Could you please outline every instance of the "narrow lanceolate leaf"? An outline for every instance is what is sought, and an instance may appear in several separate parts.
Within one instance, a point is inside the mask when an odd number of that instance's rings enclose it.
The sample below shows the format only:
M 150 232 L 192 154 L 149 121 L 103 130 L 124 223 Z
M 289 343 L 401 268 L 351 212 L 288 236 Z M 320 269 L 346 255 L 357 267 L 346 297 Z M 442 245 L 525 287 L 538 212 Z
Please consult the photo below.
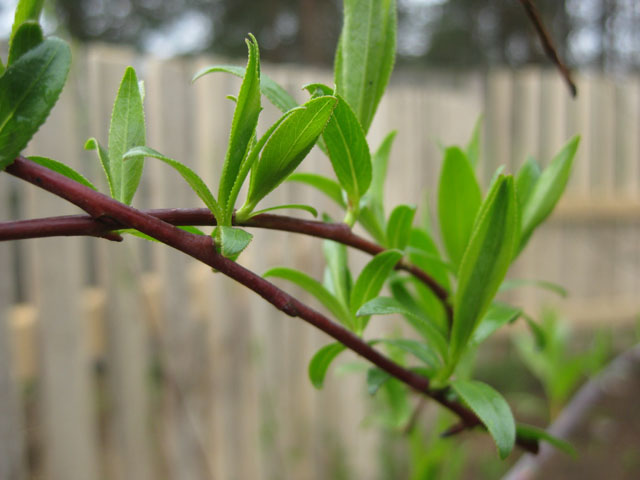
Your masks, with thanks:
M 93 184 L 82 175 L 66 165 L 49 158 L 38 156 L 31 156 L 27 158 L 35 163 L 36 163 L 60 174 L 92 189 L 97 190 Z
M 438 192 L 438 214 L 443 242 L 452 263 L 458 267 L 466 248 L 473 229 L 474 221 L 482 200 L 482 194 L 472 167 L 465 153 L 456 147 L 446 149 L 440 177 Z
M 346 208 L 346 204 L 342 196 L 342 191 L 340 186 L 336 181 L 318 174 L 308 173 L 292 173 L 286 180 L 290 181 L 302 183 L 312 186 L 326 195 L 336 203 L 343 208 Z
M 416 210 L 416 206 L 402 205 L 398 205 L 392 212 L 388 220 L 386 233 L 387 241 L 387 247 L 400 250 L 404 250 L 408 244 L 411 236 L 412 225 Z
M 220 252 L 224 257 L 235 260 L 244 249 L 248 246 L 254 236 L 240 228 L 224 226 L 216 227 L 219 231 L 219 237 L 221 241 Z
M 537 427 L 525 424 L 517 424 L 516 429 L 517 436 L 525 439 L 545 441 L 554 447 L 570 455 L 575 458 L 577 455 L 576 449 L 568 442 L 560 438 L 553 436 L 544 430 Z
M 386 244 L 385 231 L 384 190 L 384 184 L 387 174 L 387 167 L 392 145 L 396 135 L 397 131 L 392 131 L 384 139 L 372 157 L 372 181 L 370 186 L 361 203 L 361 209 L 358 219 L 361 224 L 374 238 L 379 244 Z
M 521 211 L 528 201 L 541 174 L 540 166 L 533 157 L 528 157 L 527 161 L 520 167 L 515 178 L 516 194 L 518 199 L 519 207 Z
M 335 173 L 340 184 L 347 194 L 351 208 L 357 209 L 361 198 L 366 192 L 370 185 L 372 177 L 372 171 L 371 156 L 365 134 L 354 112 L 344 99 L 338 96 L 338 101 L 332 116 L 323 133 L 323 138 Z
M 286 204 L 282 205 L 270 207 L 257 211 L 252 212 L 249 218 L 253 217 L 257 215 L 277 210 L 288 209 L 302 210 L 309 213 L 315 217 L 319 216 L 318 215 L 318 211 L 313 207 L 308 205 L 300 204 Z
M 253 211 L 258 202 L 285 180 L 298 166 L 309 152 L 324 129 L 332 113 L 337 101 L 336 97 L 326 96 L 308 101 L 303 107 L 296 110 L 287 116 L 271 135 L 265 145 L 259 161 L 253 167 L 247 199 L 242 210 Z
M 349 302 L 352 288 L 352 280 L 347 261 L 347 249 L 345 245 L 326 239 L 323 243 L 323 251 L 327 265 L 325 275 L 328 276 L 330 286 L 335 296 L 348 311 Z
M 125 153 L 129 152 L 132 148 L 145 145 L 145 123 L 142 100 L 135 70 L 131 67 L 127 67 L 118 91 L 113 108 L 109 132 L 108 149 L 110 176 L 112 183 L 111 187 L 112 195 L 116 200 L 126 204 L 130 204 L 137 189 L 143 170 L 144 156 L 130 156 L 125 163 L 124 158 Z
M 11 40 L 12 42 L 19 28 L 24 22 L 31 21 L 38 22 L 41 13 L 43 8 L 44 0 L 19 0 L 15 12 L 11 35 Z
M 331 343 L 321 348 L 311 359 L 308 369 L 309 377 L 314 387 L 318 389 L 322 388 L 326 374 L 330 365 L 337 356 L 347 348 L 342 343 Z
M 95 137 L 93 137 L 88 139 L 85 143 L 84 148 L 86 150 L 95 150 L 98 156 L 98 158 L 105 173 L 112 198 L 114 195 L 113 184 L 113 180 L 111 176 L 111 172 L 109 160 L 109 156 L 107 151 L 99 142 Z
M 504 281 L 500 287 L 499 291 L 506 291 L 527 286 L 532 286 L 552 292 L 564 298 L 568 297 L 568 291 L 562 286 L 552 282 L 540 280 L 522 279 L 510 279 Z
M 137 158 L 146 157 L 158 159 L 172 167 L 176 170 L 191 187 L 198 196 L 217 219 L 220 218 L 220 209 L 213 195 L 207 186 L 201 178 L 187 166 L 160 153 L 146 146 L 134 147 L 123 155 L 125 163 Z
M 354 110 L 365 132 L 368 131 L 379 102 L 389 81 L 395 58 L 397 13 L 396 15 L 396 0 L 344 0 L 344 23 L 336 53 L 335 70 L 335 82 L 337 91 Z
M 368 368 L 367 375 L 367 389 L 368 393 L 372 396 L 376 394 L 381 387 L 391 378 L 392 378 L 390 374 L 376 367 Z
M 402 257 L 402 253 L 394 250 L 388 250 L 375 256 L 363 269 L 355 283 L 351 293 L 350 302 L 351 313 L 355 314 L 363 304 L 378 296 L 386 280 L 398 262 Z M 362 333 L 368 322 L 369 318 L 367 315 L 363 317 L 358 317 L 357 333 Z
M 371 300 L 366 303 L 357 311 L 356 316 L 400 314 L 413 319 L 412 325 L 414 325 L 419 332 L 439 354 L 443 360 L 447 357 L 447 341 L 443 333 L 440 329 L 414 311 L 411 310 L 394 298 L 384 297 L 379 297 Z
M 261 72 L 260 77 L 260 89 L 263 95 L 275 106 L 283 112 L 287 111 L 298 106 L 296 100 L 283 88 L 276 82 L 268 76 Z M 224 72 L 229 73 L 241 78 L 245 76 L 245 67 L 225 65 L 206 67 L 194 75 L 193 81 L 207 74 L 215 72 Z
M 454 302 L 454 315 L 450 345 L 450 366 L 455 365 L 481 319 L 489 307 L 506 273 L 514 254 L 518 237 L 518 213 L 513 178 L 501 176 L 496 182 L 484 202 L 479 212 L 468 247 L 460 264 L 458 287 Z
M 515 422 L 510 407 L 501 395 L 490 386 L 481 382 L 475 381 L 457 380 L 450 383 L 453 389 L 472 410 L 484 424 L 496 443 L 500 457 L 504 459 L 510 454 L 515 443 L 516 431 Z
M 19 58 L 28 51 L 42 43 L 43 39 L 43 33 L 39 24 L 34 21 L 29 21 L 22 24 L 17 30 L 10 47 L 7 64 L 11 65 Z
M 223 224 L 230 225 L 234 205 L 229 201 L 231 192 L 241 169 L 243 161 L 248 154 L 256 129 L 261 108 L 259 51 L 257 43 L 254 37 L 250 35 L 250 40 L 246 41 L 249 51 L 249 57 L 243 81 L 237 99 L 231 129 L 230 137 L 219 186 L 218 199 L 224 212 Z
M 314 279 L 302 272 L 296 270 L 283 267 L 277 267 L 269 270 L 262 275 L 266 278 L 271 277 L 280 278 L 291 282 L 302 288 L 311 294 L 325 306 L 338 321 L 351 328 L 352 317 L 343 305 L 324 286 Z
M 434 371 L 440 368 L 441 363 L 434 351 L 427 345 L 415 340 L 405 339 L 378 339 L 371 341 L 371 344 L 381 343 L 395 347 L 403 351 L 411 354 L 423 362 L 427 366 L 430 371 Z
M 580 141 L 580 137 L 574 137 L 554 158 L 549 165 L 541 174 L 534 187 L 522 210 L 522 218 L 521 237 L 519 249 L 521 250 L 526 244 L 534 229 L 544 221 L 552 211 L 563 193 L 569 178 L 572 164 Z
M 475 346 L 481 343 L 485 340 L 501 327 L 516 320 L 522 313 L 522 309 L 504 303 L 494 302 L 490 307 L 484 317 L 480 322 L 472 337 L 471 341 Z
M 482 122 L 482 117 L 479 117 L 475 124 L 471 139 L 466 147 L 466 154 L 472 167 L 474 168 L 477 166 L 480 155 L 481 144 Z
M 443 260 L 438 248 L 430 233 L 425 228 L 413 228 L 410 235 L 409 244 L 409 258 L 411 262 L 428 273 L 442 286 L 448 291 L 450 291 L 449 273 L 451 270 L 452 266 Z
M 8 67 L 0 80 L 0 170 L 4 170 L 26 146 L 30 139 L 44 122 L 57 100 L 66 81 L 71 59 L 70 50 L 66 43 L 56 38 L 50 38 L 30 50 Z

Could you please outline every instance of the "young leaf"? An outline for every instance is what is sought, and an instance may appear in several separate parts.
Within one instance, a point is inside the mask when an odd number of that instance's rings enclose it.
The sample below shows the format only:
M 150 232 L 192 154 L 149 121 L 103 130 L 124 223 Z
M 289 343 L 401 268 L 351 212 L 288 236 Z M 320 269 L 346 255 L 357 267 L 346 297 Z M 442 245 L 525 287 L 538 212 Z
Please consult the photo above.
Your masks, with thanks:
M 524 206 L 528 201 L 535 186 L 541 174 L 540 166 L 533 157 L 528 157 L 527 161 L 519 169 L 515 179 L 516 193 L 518 200 L 520 210 L 522 210 Z
M 430 370 L 434 371 L 439 369 L 441 365 L 441 362 L 434 351 L 425 344 L 415 340 L 405 339 L 377 339 L 370 342 L 372 345 L 375 344 L 381 343 L 395 347 L 403 351 L 411 354 L 423 362 Z
M 346 209 L 346 204 L 342 196 L 342 191 L 340 186 L 338 183 L 331 179 L 318 174 L 310 173 L 293 173 L 285 180 L 287 181 L 300 182 L 314 187 L 326 195 L 340 206 Z
M 300 204 L 284 204 L 286 205 L 281 205 L 267 208 L 257 211 L 252 212 L 248 218 L 254 217 L 254 216 L 276 210 L 287 209 L 293 209 L 302 210 L 307 212 L 315 217 L 319 216 L 317 210 L 313 207 L 308 205 Z
M 457 380 L 450 383 L 453 389 L 471 409 L 485 425 L 492 436 L 497 446 L 499 454 L 502 459 L 506 458 L 512 450 L 515 443 L 516 429 L 514 419 L 510 407 L 501 395 L 490 386 L 478 381 Z
M 495 184 L 485 200 L 478 214 L 472 235 L 460 266 L 458 288 L 454 302 L 454 315 L 450 345 L 451 349 L 450 354 L 451 368 L 455 365 L 481 319 L 487 310 L 503 279 L 513 257 L 518 237 L 518 215 L 513 178 L 502 176 Z
M 111 175 L 111 171 L 109 161 L 109 156 L 107 151 L 99 142 L 95 137 L 93 137 L 88 139 L 85 143 L 84 148 L 86 150 L 96 150 L 99 160 L 104 171 L 106 176 L 112 198 L 114 196 L 113 181 Z
M 568 291 L 561 286 L 555 283 L 547 281 L 539 280 L 517 279 L 508 279 L 503 282 L 498 291 L 505 291 L 526 286 L 534 286 L 554 293 L 565 299 L 568 295 Z
M 388 250 L 376 255 L 364 268 L 356 281 L 351 293 L 350 302 L 351 313 L 355 314 L 360 308 L 364 304 L 378 295 L 383 286 L 385 281 L 396 265 L 402 257 L 402 253 L 395 250 Z
M 568 181 L 571 168 L 581 137 L 574 137 L 554 158 L 547 168 L 542 172 L 522 210 L 522 224 L 519 251 L 523 249 L 534 229 L 544 221 L 552 211 L 562 194 Z
M 145 145 L 145 124 L 143 108 L 138 81 L 135 70 L 131 67 L 127 67 L 119 88 L 113 108 L 109 132 L 108 151 L 110 176 L 112 183 L 112 197 L 125 204 L 130 204 L 137 189 L 142 174 L 144 158 L 142 155 L 129 157 L 125 163 L 124 154 L 129 152 L 132 148 Z
M 342 97 L 338 96 L 338 101 L 332 116 L 323 132 L 323 136 L 330 160 L 339 182 L 347 194 L 350 208 L 358 210 L 360 199 L 366 192 L 371 182 L 372 172 L 371 156 L 365 134 L 354 112 Z
M 260 65 L 258 44 L 251 34 L 250 39 L 246 41 L 249 51 L 249 58 L 243 81 L 238 95 L 232 123 L 229 142 L 220 180 L 218 197 L 224 216 L 220 221 L 225 225 L 230 225 L 234 205 L 230 201 L 230 194 L 240 172 L 243 161 L 248 155 L 252 140 L 255 135 L 258 119 L 261 110 L 260 77 Z
M 367 370 L 367 389 L 368 393 L 372 396 L 376 394 L 381 387 L 391 378 L 392 378 L 390 374 L 376 367 L 372 367 Z
M 330 280 L 330 284 L 335 295 L 344 307 L 348 310 L 349 301 L 352 288 L 352 280 L 347 261 L 347 250 L 345 245 L 326 239 L 323 243 L 323 251 L 327 265 L 326 272 L 329 276 Z
M 423 324 L 427 322 L 440 332 L 441 336 L 446 337 L 449 328 L 448 323 L 447 314 L 440 300 L 426 287 L 420 290 L 420 282 L 397 276 L 391 280 L 389 285 L 393 297 L 410 312 L 415 315 L 403 315 L 409 324 L 421 335 L 428 341 L 430 341 L 427 337 L 427 331 Z M 410 284 L 415 287 L 416 293 L 412 293 L 405 284 Z
M 260 89 L 263 95 L 265 95 L 270 102 L 284 113 L 298 106 L 297 101 L 276 82 L 265 74 L 261 72 L 260 77 Z M 198 72 L 193 78 L 192 82 L 209 73 L 216 72 L 224 72 L 229 73 L 241 78 L 245 77 L 245 68 L 237 66 L 221 65 L 219 66 L 207 67 Z
M 392 314 L 401 314 L 406 317 L 410 317 L 413 321 L 412 323 L 418 331 L 436 350 L 441 355 L 442 359 L 446 359 L 447 355 L 447 341 L 443 333 L 429 321 L 407 307 L 394 298 L 384 297 L 377 297 L 364 304 L 356 313 L 357 316 L 383 315 Z
M 396 34 L 396 0 L 344 0 L 344 23 L 336 53 L 335 70 L 336 92 L 343 97 L 353 109 L 366 134 L 390 77 L 395 58 Z
M 477 166 L 480 155 L 480 143 L 482 131 L 482 116 L 480 116 L 476 122 L 472 135 L 472 137 L 466 147 L 466 154 L 472 167 L 474 168 Z
M 123 158 L 125 163 L 134 159 L 147 157 L 158 159 L 172 167 L 176 170 L 191 187 L 198 196 L 217 219 L 220 218 L 220 208 L 213 195 L 202 179 L 192 170 L 187 166 L 160 153 L 146 146 L 135 147 L 124 153 Z
M 49 38 L 23 55 L 7 68 L 0 79 L 0 171 L 5 169 L 25 147 L 31 138 L 42 124 L 55 104 L 66 81 L 71 59 L 70 50 L 66 43 L 56 38 Z
M 439 184 L 438 195 L 438 214 L 443 241 L 451 262 L 457 267 L 459 266 L 473 229 L 474 221 L 482 200 L 482 194 L 472 167 L 465 153 L 457 147 L 446 148 Z
M 342 343 L 331 343 L 321 348 L 312 358 L 309 364 L 308 371 L 310 380 L 315 388 L 321 389 L 328 369 L 334 359 L 347 348 Z
M 352 320 L 352 316 L 340 302 L 337 298 L 332 295 L 324 286 L 314 279 L 302 272 L 284 267 L 277 267 L 269 270 L 263 274 L 263 278 L 273 277 L 280 278 L 291 282 L 297 285 L 313 295 L 317 299 L 331 312 L 333 316 L 346 326 L 351 328 Z
M 24 22 L 31 21 L 38 22 L 41 12 L 43 8 L 44 0 L 19 0 L 15 11 L 14 20 L 11 33 L 11 42 L 12 42 L 19 28 Z
M 37 22 L 29 21 L 22 24 L 18 29 L 11 43 L 7 64 L 8 66 L 12 64 L 25 53 L 42 43 L 43 39 L 43 33 L 40 26 Z
M 219 232 L 221 244 L 220 246 L 219 244 L 220 252 L 224 257 L 234 260 L 238 257 L 243 250 L 248 246 L 254 236 L 240 228 L 224 226 L 219 226 L 214 236 L 216 239 Z
M 82 175 L 66 165 L 49 158 L 38 156 L 30 156 L 28 159 L 38 164 L 56 172 L 79 183 L 97 191 L 96 187 Z
M 291 112 L 273 132 L 267 141 L 262 152 L 260 161 L 254 164 L 252 172 L 247 200 L 241 210 L 245 212 L 253 211 L 258 202 L 285 180 L 297 167 L 306 156 L 327 124 L 337 101 L 335 97 L 326 96 L 308 101 L 302 108 Z
M 409 242 L 412 228 L 412 225 L 416 210 L 416 206 L 403 205 L 399 205 L 392 211 L 387 224 L 386 239 L 387 237 L 387 247 L 400 250 L 404 250 Z
M 576 449 L 568 442 L 550 434 L 544 430 L 537 427 L 525 424 L 516 424 L 516 434 L 524 439 L 539 440 L 545 441 L 554 447 L 570 455 L 575 458 L 577 455 Z
M 450 271 L 456 272 L 451 265 L 443 260 L 436 244 L 432 237 L 426 229 L 416 227 L 411 230 L 408 253 L 410 261 L 415 265 L 427 272 L 442 286 L 449 291 L 451 290 L 449 276 Z
M 521 309 L 504 303 L 494 302 L 490 307 L 473 334 L 471 341 L 474 345 L 478 345 L 488 338 L 492 334 L 502 326 L 513 322 L 521 315 L 522 311 Z
M 1 58 L 0 59 L 0 76 L 2 76 L 4 74 L 5 70 L 5 66 Z

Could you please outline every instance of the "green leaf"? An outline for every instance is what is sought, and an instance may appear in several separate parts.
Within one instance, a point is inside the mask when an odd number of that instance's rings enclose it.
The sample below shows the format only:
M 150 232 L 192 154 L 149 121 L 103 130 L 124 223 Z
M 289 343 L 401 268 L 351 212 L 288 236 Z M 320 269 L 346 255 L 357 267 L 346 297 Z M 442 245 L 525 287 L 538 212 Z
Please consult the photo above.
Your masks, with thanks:
M 107 151 L 99 142 L 95 137 L 93 137 L 88 139 L 85 143 L 84 148 L 86 150 L 95 150 L 97 154 L 102 167 L 105 173 L 112 197 L 114 196 L 113 184 L 113 180 L 111 176 L 111 172 L 109 164 L 109 156 Z
M 434 348 L 439 353 L 443 360 L 447 358 L 447 341 L 443 333 L 433 324 L 394 298 L 384 297 L 378 297 L 369 301 L 359 308 L 355 315 L 360 316 L 400 314 L 406 317 L 413 319 L 412 325 L 414 325 L 418 331 Z
M 475 168 L 478 164 L 480 156 L 480 145 L 482 130 L 482 116 L 480 116 L 476 122 L 472 135 L 472 137 L 466 147 L 466 154 L 472 167 Z
M 392 211 L 387 224 L 386 239 L 387 237 L 387 247 L 400 250 L 404 250 L 409 242 L 412 228 L 412 225 L 416 210 L 416 206 L 403 205 L 399 205 Z
M 452 263 L 457 267 L 459 266 L 471 235 L 476 215 L 482 201 L 482 194 L 470 162 L 464 152 L 456 147 L 446 149 L 439 183 L 438 196 L 438 214 L 443 242 Z
M 404 315 L 404 317 L 411 326 L 422 336 L 426 339 L 427 333 L 423 325 L 424 321 L 428 322 L 435 328 L 446 338 L 449 328 L 447 314 L 440 300 L 436 298 L 430 290 L 425 287 L 420 289 L 421 283 L 417 280 L 405 277 L 397 276 L 390 281 L 389 286 L 393 297 L 409 311 L 413 313 L 415 317 L 411 315 Z M 415 289 L 415 293 L 411 292 L 405 284 L 411 284 Z
M 344 23 L 336 53 L 335 70 L 336 92 L 343 97 L 353 109 L 365 132 L 368 131 L 379 102 L 389 81 L 395 58 L 397 13 L 396 15 L 396 0 L 344 0 Z
M 391 378 L 392 378 L 390 374 L 376 367 L 372 367 L 367 370 L 367 389 L 368 393 L 372 396 L 376 394 L 381 387 Z
M 352 316 L 345 308 L 336 297 L 331 294 L 324 286 L 314 279 L 302 272 L 293 269 L 282 267 L 277 267 L 269 270 L 263 274 L 264 278 L 274 277 L 283 279 L 292 282 L 307 291 L 315 297 L 343 324 L 350 328 L 352 323 Z
M 576 136 L 556 155 L 547 168 L 542 172 L 522 210 L 521 233 L 519 252 L 523 249 L 535 228 L 545 220 L 553 210 L 564 190 L 568 181 L 573 161 L 581 138 Z
M 323 252 L 327 263 L 326 272 L 330 279 L 330 284 L 334 294 L 347 311 L 348 309 L 352 287 L 352 280 L 347 261 L 347 249 L 345 245 L 326 239 L 323 243 Z
M 148 157 L 158 159 L 172 167 L 181 175 L 216 218 L 220 218 L 220 208 L 213 195 L 202 179 L 193 171 L 189 167 L 158 152 L 146 146 L 134 147 L 122 156 L 128 163 L 131 158 L 135 158 Z
M 2 76 L 4 74 L 5 70 L 5 66 L 1 58 L 0 59 L 0 76 Z
M 342 191 L 340 186 L 336 181 L 318 174 L 310 173 L 293 173 L 285 180 L 296 182 L 303 183 L 314 187 L 326 195 L 340 206 L 346 209 L 346 204 L 342 196 Z
M 66 165 L 49 158 L 38 156 L 30 156 L 28 159 L 38 164 L 56 172 L 81 184 L 97 191 L 96 187 L 82 175 Z
M 557 284 L 552 282 L 540 280 L 518 279 L 508 279 L 503 282 L 498 291 L 506 291 L 526 286 L 534 286 L 554 293 L 565 299 L 568 295 L 568 290 Z
M 300 204 L 284 204 L 286 205 L 281 205 L 267 208 L 257 211 L 252 212 L 248 218 L 254 217 L 254 216 L 276 210 L 287 209 L 293 209 L 302 210 L 307 212 L 315 217 L 319 216 L 317 210 L 313 207 L 308 205 Z
M 515 445 L 516 431 L 514 419 L 510 407 L 501 395 L 490 386 L 478 381 L 457 380 L 450 383 L 453 389 L 471 409 L 485 425 L 492 436 L 497 446 L 500 457 L 504 460 L 510 453 Z
M 358 219 L 361 224 L 373 237 L 379 244 L 386 244 L 385 231 L 384 190 L 384 184 L 387 174 L 387 169 L 391 148 L 397 132 L 392 130 L 381 143 L 377 151 L 373 154 L 372 161 L 372 180 L 371 185 L 361 202 L 361 209 Z
M 455 365 L 481 319 L 490 305 L 504 277 L 513 257 L 518 237 L 518 213 L 513 178 L 501 176 L 497 181 L 480 208 L 470 241 L 460 266 L 458 288 L 454 302 L 454 316 L 450 342 L 451 350 L 450 354 L 451 368 Z
M 382 343 L 394 347 L 411 354 L 424 363 L 430 370 L 435 371 L 439 369 L 441 365 L 441 361 L 438 358 L 436 353 L 427 345 L 418 341 L 409 339 L 388 339 L 375 339 L 370 342 L 372 345 Z
M 43 8 L 44 0 L 19 0 L 18 4 L 15 11 L 14 20 L 11 33 L 11 42 L 13 42 L 15 36 L 16 36 L 20 26 L 25 22 L 30 21 L 38 22 L 41 12 Z
M 12 64 L 25 53 L 41 44 L 43 41 L 43 33 L 41 27 L 37 22 L 27 21 L 19 27 L 11 43 L 7 64 L 8 66 Z
M 145 124 L 143 108 L 138 81 L 135 70 L 131 67 L 127 67 L 114 102 L 109 132 L 108 151 L 109 160 L 108 165 L 110 171 L 111 185 L 111 190 L 113 198 L 125 204 L 130 204 L 137 189 L 143 170 L 144 155 L 130 156 L 125 163 L 124 155 L 135 147 L 145 146 Z
M 315 388 L 320 389 L 322 388 L 327 371 L 333 360 L 342 352 L 347 348 L 342 343 L 331 343 L 321 348 L 312 358 L 309 364 L 308 371 L 310 380 Z
M 26 146 L 29 141 L 46 119 L 57 100 L 65 84 L 71 60 L 70 50 L 66 43 L 56 38 L 49 38 L 23 55 L 7 68 L 0 80 L 0 170 L 4 170 Z
M 238 95 L 232 123 L 229 142 L 220 180 L 218 197 L 223 213 L 221 224 L 230 225 L 234 206 L 230 198 L 233 187 L 238 179 L 242 164 L 249 153 L 256 129 L 261 108 L 260 79 L 260 65 L 258 45 L 254 37 L 250 34 L 250 40 L 246 40 L 249 52 L 249 57 L 245 75 Z M 244 177 L 239 180 L 244 182 Z
M 436 244 L 429 232 L 425 228 L 412 228 L 410 236 L 408 253 L 411 262 L 429 274 L 442 286 L 449 292 L 451 289 L 449 275 L 449 270 L 455 272 L 455 268 L 443 260 Z
M 568 442 L 550 434 L 544 430 L 534 426 L 520 423 L 516 427 L 516 435 L 524 439 L 537 440 L 541 440 L 545 441 L 554 447 L 570 455 L 575 458 L 577 455 L 576 449 Z
M 395 250 L 388 250 L 378 254 L 371 260 L 367 264 L 361 272 L 354 285 L 350 299 L 350 306 L 351 312 L 355 314 L 364 304 L 378 295 L 383 286 L 385 281 L 396 265 L 402 259 L 402 253 Z
M 215 229 L 219 230 L 214 234 L 215 238 L 220 238 L 221 243 L 220 248 L 220 252 L 224 257 L 235 260 L 240 254 L 249 244 L 253 238 L 253 235 L 239 228 L 224 226 L 220 226 Z
M 513 322 L 521 315 L 522 311 L 521 309 L 501 302 L 494 302 L 490 307 L 473 334 L 471 341 L 474 345 L 478 345 L 488 338 L 492 334 L 502 326 Z
M 302 108 L 295 110 L 287 116 L 273 132 L 267 141 L 262 152 L 260 161 L 254 164 L 252 172 L 247 200 L 242 208 L 243 213 L 253 211 L 258 202 L 285 180 L 298 166 L 310 151 L 329 120 L 337 101 L 336 97 L 321 97 L 308 101 Z
M 529 157 L 525 163 L 519 169 L 515 179 L 516 193 L 518 200 L 520 211 L 528 201 L 535 186 L 541 174 L 540 166 L 533 157 Z
M 127 234 L 153 242 L 162 243 L 152 237 L 137 230 L 133 229 L 122 229 L 115 231 L 115 233 L 122 234 Z M 196 235 L 207 235 L 196 227 L 192 226 L 178 226 L 177 228 Z
M 342 97 L 338 96 L 338 101 L 332 116 L 323 132 L 323 136 L 330 160 L 339 182 L 347 194 L 349 200 L 350 208 L 358 210 L 360 199 L 366 192 L 371 182 L 372 172 L 371 156 L 365 134 L 354 112 Z
M 275 106 L 283 112 L 287 111 L 298 106 L 296 100 L 278 84 L 264 73 L 260 73 L 260 89 L 263 95 Z M 194 76 L 193 81 L 209 73 L 216 72 L 224 72 L 229 73 L 241 78 L 245 77 L 245 68 L 237 66 L 222 65 L 204 68 Z

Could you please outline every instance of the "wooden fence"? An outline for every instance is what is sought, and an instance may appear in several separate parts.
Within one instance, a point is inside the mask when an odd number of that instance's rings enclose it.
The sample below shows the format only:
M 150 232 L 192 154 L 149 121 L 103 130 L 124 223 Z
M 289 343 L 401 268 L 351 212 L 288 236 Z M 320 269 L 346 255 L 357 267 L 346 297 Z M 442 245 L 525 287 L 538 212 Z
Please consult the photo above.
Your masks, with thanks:
M 43 478 L 59 480 L 130 479 L 281 479 L 376 478 L 378 438 L 374 429 L 361 427 L 368 411 L 362 384 L 347 377 L 330 375 L 324 390 L 315 392 L 306 377 L 307 360 L 328 338 L 302 323 L 284 316 L 231 281 L 165 247 L 129 237 L 123 244 L 85 238 L 52 238 L 0 244 L 0 479 Z M 374 146 L 392 129 L 398 129 L 386 189 L 389 204 L 417 203 L 425 191 L 433 199 L 439 171 L 441 144 L 466 143 L 478 115 L 484 114 L 483 154 L 480 169 L 485 183 L 499 164 L 512 171 L 531 153 L 545 165 L 570 135 L 581 133 L 583 138 L 568 193 L 550 223 L 542 229 L 514 267 L 513 277 L 546 279 L 566 286 L 572 295 L 565 301 L 529 289 L 510 297 L 534 311 L 544 303 L 555 303 L 572 321 L 617 322 L 632 320 L 640 310 L 639 288 L 640 253 L 640 77 L 617 79 L 586 75 L 578 77 L 579 97 L 572 101 L 555 71 L 531 69 L 470 74 L 397 72 L 369 134 Z M 111 106 L 125 65 L 134 64 L 146 84 L 148 145 L 188 164 L 213 184 L 224 155 L 233 106 L 224 96 L 237 92 L 238 80 L 220 73 L 189 83 L 193 73 L 214 60 L 206 58 L 162 62 L 105 47 L 75 49 L 73 75 L 57 107 L 28 150 L 67 162 L 100 184 L 102 172 L 93 152 L 82 151 L 83 142 L 92 135 L 106 142 Z M 319 278 L 323 269 L 319 240 L 275 232 L 255 231 L 255 242 L 240 260 L 258 273 L 273 265 L 296 266 Z M 0 220 L 77 213 L 77 209 L 37 189 L 0 174 Z M 198 206 L 199 202 L 173 170 L 148 159 L 142 186 L 133 203 L 140 207 Z M 301 85 L 317 81 L 331 82 L 330 73 L 300 67 L 264 65 L 262 69 L 302 100 Z M 303 186 L 291 184 L 278 189 L 265 204 L 302 201 L 334 211 L 320 195 Z M 305 163 L 305 170 L 330 174 L 330 165 L 316 152 Z M 262 129 L 278 117 L 274 108 L 265 107 Z M 364 256 L 353 253 L 354 264 L 363 264 Z M 389 328 L 374 321 L 373 329 Z

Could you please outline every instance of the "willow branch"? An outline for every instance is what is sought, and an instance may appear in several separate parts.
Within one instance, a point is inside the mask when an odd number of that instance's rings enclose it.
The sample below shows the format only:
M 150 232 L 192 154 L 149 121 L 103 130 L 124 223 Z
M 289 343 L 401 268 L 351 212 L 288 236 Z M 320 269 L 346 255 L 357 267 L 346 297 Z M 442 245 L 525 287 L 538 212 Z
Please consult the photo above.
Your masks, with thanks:
M 22 157 L 18 157 L 5 171 L 56 195 L 90 212 L 98 221 L 123 225 L 140 231 L 172 247 L 213 268 L 255 292 L 279 310 L 292 317 L 297 317 L 316 327 L 392 376 L 417 391 L 428 396 L 457 415 L 468 429 L 481 425 L 481 421 L 470 409 L 449 397 L 446 390 L 431 389 L 429 379 L 403 367 L 382 354 L 350 331 L 314 310 L 255 273 L 217 253 L 211 237 L 191 234 L 158 218 L 121 203 Z M 531 452 L 537 452 L 538 445 L 532 445 L 524 439 L 519 438 L 515 441 L 523 448 Z
M 0 241 L 57 236 L 92 236 L 118 241 L 122 239 L 111 231 L 128 227 L 112 220 L 108 222 L 85 215 L 75 215 L 9 222 L 0 222 Z M 238 226 L 269 229 L 302 234 L 335 241 L 372 255 L 385 251 L 383 247 L 353 233 L 347 224 L 328 223 L 270 214 L 261 214 L 243 222 L 234 223 Z M 148 210 L 143 212 L 173 225 L 180 226 L 216 226 L 216 220 L 208 209 L 199 208 L 197 209 L 168 209 Z M 453 312 L 448 302 L 448 291 L 426 272 L 412 264 L 403 260 L 397 264 L 396 269 L 408 272 L 427 286 L 445 306 L 451 320 Z
M 560 57 L 554 45 L 553 41 L 542 20 L 533 0 L 519 0 L 524 8 L 526 13 L 534 27 L 541 42 L 546 55 L 556 66 L 566 83 L 573 97 L 577 96 L 577 88 L 569 70 Z

